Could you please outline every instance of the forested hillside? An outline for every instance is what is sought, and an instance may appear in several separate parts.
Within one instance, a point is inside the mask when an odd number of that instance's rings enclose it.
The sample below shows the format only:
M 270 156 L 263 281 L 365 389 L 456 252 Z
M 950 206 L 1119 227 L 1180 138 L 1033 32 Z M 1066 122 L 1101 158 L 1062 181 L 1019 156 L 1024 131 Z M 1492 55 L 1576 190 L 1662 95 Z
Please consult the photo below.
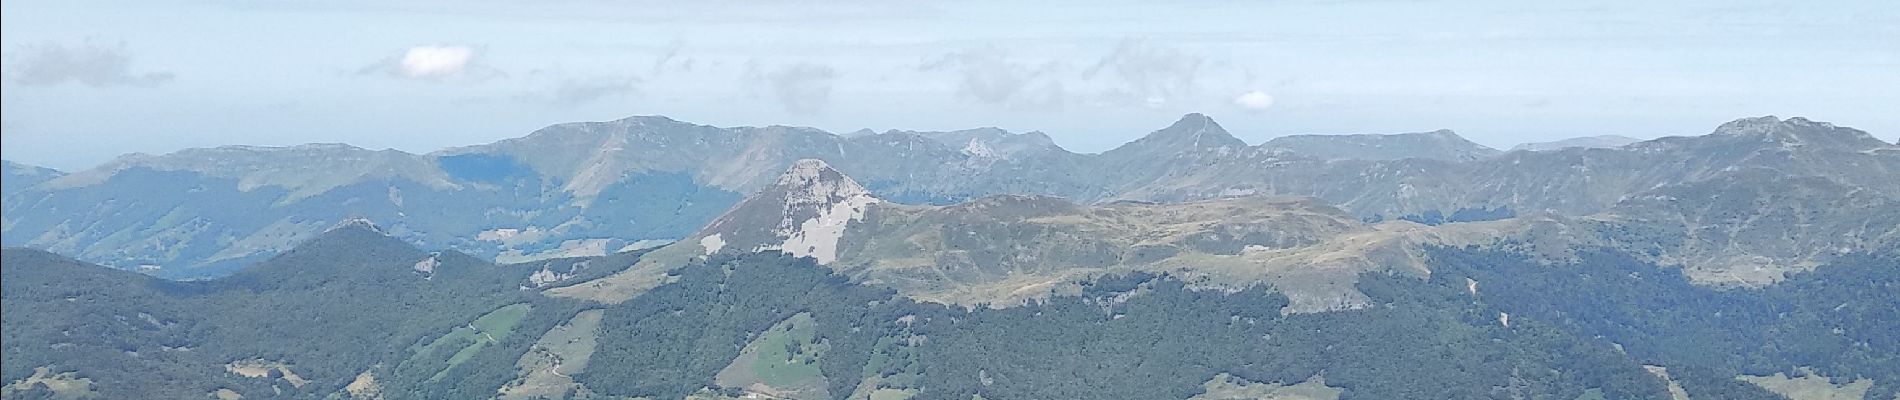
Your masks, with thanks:
M 1234 292 L 1164 274 L 1110 274 L 1087 282 L 1078 293 L 1002 309 L 912 302 L 885 288 L 856 284 L 809 259 L 774 253 L 714 256 L 674 270 L 665 284 L 622 304 L 600 305 L 543 296 L 525 288 L 536 269 L 567 270 L 570 283 L 633 263 L 640 254 L 501 267 L 455 253 L 422 253 L 365 225 L 345 225 L 293 251 L 226 279 L 196 282 L 165 281 L 26 249 L 4 251 L 6 398 L 197 398 L 229 391 L 250 398 L 481 399 L 522 384 L 539 368 L 525 359 L 592 359 L 561 374 L 568 386 L 519 389 L 507 398 L 699 398 L 756 394 L 795 398 L 1154 398 L 1191 398 L 1227 384 L 1323 388 L 1343 399 L 1435 398 L 1664 399 L 1675 386 L 1697 399 L 1782 398 L 1737 377 L 1814 374 L 1845 382 L 1872 380 L 1867 399 L 1893 395 L 1900 380 L 1900 321 L 1893 256 L 1852 256 L 1762 289 L 1720 289 L 1693 285 L 1678 271 L 1610 252 L 1582 252 L 1575 263 L 1548 264 L 1508 251 L 1432 248 L 1430 277 L 1369 272 L 1356 284 L 1372 301 L 1363 309 L 1307 314 L 1282 314 L 1288 299 L 1266 284 Z M 583 351 L 545 340 L 592 308 L 599 324 L 567 336 L 589 340 Z M 1667 368 L 1669 381 L 1644 367 Z
M 198 398 L 222 389 L 256 397 L 321 398 L 339 390 L 366 371 L 391 384 L 422 389 L 421 380 L 390 368 L 412 355 L 411 344 L 434 337 L 508 304 L 533 303 L 538 310 L 516 324 L 523 330 L 546 330 L 566 305 L 517 288 L 529 271 L 518 267 L 501 267 L 458 253 L 426 253 L 365 226 L 348 225 L 330 231 L 296 249 L 227 278 L 209 281 L 178 282 L 82 263 L 36 250 L 13 248 L 4 250 L 4 353 L 6 361 L 1 380 L 19 382 L 46 366 L 48 373 L 75 372 L 77 378 L 90 380 L 86 391 L 105 398 Z M 497 346 L 522 350 L 533 335 L 519 335 Z M 6 396 L 32 396 L 32 388 L 9 387 Z M 496 376 L 477 391 L 489 392 L 509 376 Z M 511 355 L 474 364 L 512 363 Z M 451 355 L 419 354 L 415 357 L 446 359 Z M 247 368 L 259 371 L 259 377 L 246 377 Z

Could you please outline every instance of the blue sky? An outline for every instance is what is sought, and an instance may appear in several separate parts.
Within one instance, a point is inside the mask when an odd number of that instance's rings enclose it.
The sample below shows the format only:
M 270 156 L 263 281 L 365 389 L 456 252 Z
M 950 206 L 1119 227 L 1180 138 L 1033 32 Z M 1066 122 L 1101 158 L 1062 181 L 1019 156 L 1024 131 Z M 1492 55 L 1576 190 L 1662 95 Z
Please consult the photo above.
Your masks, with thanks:
M 1892 141 L 1900 132 L 1900 5 L 1890 1 L 1515 2 L 1505 1 L 1016 2 L 888 2 L 396 1 L 165 1 L 9 0 L 0 4 L 1 158 L 65 169 L 87 168 L 120 154 L 233 144 L 282 145 L 324 141 L 419 152 L 515 137 L 552 123 L 655 114 L 711 125 L 803 125 L 844 133 L 858 128 L 936 130 L 996 126 L 1016 131 L 1042 130 L 1073 151 L 1101 151 L 1159 128 L 1186 112 L 1208 113 L 1250 143 L 1294 133 L 1398 133 L 1446 128 L 1493 147 L 1587 135 L 1616 134 L 1640 137 L 1700 134 L 1729 119 L 1757 115 L 1801 116 L 1859 128 Z

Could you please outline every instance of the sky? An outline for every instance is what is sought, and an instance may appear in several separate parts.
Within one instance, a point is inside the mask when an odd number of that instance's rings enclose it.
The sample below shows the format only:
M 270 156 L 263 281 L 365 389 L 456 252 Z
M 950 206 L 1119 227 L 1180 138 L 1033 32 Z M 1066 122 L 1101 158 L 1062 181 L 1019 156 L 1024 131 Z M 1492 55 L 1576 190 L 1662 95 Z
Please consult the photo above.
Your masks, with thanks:
M 68 170 L 89 168 L 126 152 L 164 153 L 190 147 L 332 143 L 420 152 L 522 136 L 550 124 L 652 115 L 717 126 L 795 125 L 843 133 L 860 129 L 949 130 L 988 126 L 1047 133 L 1072 151 L 1100 152 L 1165 126 L 1186 112 L 1206 113 L 1251 144 L 1287 134 L 1420 132 L 1444 128 L 1491 147 L 1610 133 L 1641 138 L 1705 134 L 1724 121 L 1757 115 L 1800 116 L 1862 129 L 1889 141 L 1900 136 L 1900 2 L 1886 1 L 1284 1 L 1046 1 L 1042 2 L 790 1 L 214 1 L 6 0 L 0 11 L 0 158 Z

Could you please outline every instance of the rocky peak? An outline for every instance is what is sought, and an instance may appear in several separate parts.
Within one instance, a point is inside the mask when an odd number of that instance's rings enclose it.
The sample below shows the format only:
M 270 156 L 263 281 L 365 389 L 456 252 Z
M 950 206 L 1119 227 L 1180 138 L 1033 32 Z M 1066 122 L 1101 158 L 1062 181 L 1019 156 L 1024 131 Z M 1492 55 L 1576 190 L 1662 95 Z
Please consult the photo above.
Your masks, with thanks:
M 1782 122 L 1778 117 L 1771 115 L 1765 116 L 1741 118 L 1722 124 L 1715 129 L 1714 134 L 1731 135 L 1738 135 L 1757 134 L 1770 132 L 1779 126 Z
M 816 159 L 802 159 L 794 162 L 792 166 L 776 180 L 774 187 L 761 192 L 763 194 L 778 191 L 784 192 L 788 201 L 808 201 L 822 199 L 837 199 L 863 195 L 868 195 L 868 191 L 850 178 L 837 171 L 824 161 Z
M 697 234 L 692 242 L 700 244 L 707 253 L 728 249 L 743 251 L 765 251 L 776 250 L 796 256 L 812 257 L 822 264 L 836 260 L 837 246 L 848 224 L 863 218 L 870 205 L 881 202 L 855 181 L 834 169 L 822 160 L 803 159 L 797 161 L 771 185 L 747 197 Z
M 1771 115 L 1739 119 L 1722 124 L 1709 136 L 1737 138 L 1776 144 L 1785 147 L 1801 147 L 1814 146 L 1832 150 L 1851 151 L 1865 151 L 1884 148 L 1891 145 L 1861 130 L 1836 126 L 1830 123 L 1814 121 L 1801 117 L 1795 117 L 1783 120 Z

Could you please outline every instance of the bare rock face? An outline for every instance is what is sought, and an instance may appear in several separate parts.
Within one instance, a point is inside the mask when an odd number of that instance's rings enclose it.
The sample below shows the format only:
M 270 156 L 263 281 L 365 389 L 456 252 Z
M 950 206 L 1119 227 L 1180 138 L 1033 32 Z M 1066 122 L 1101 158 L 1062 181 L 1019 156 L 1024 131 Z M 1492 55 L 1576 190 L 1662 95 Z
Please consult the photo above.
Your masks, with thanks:
M 547 290 L 548 295 L 612 303 L 626 301 L 664 282 L 667 271 L 699 258 L 722 252 L 749 252 L 778 251 L 797 256 L 812 258 L 822 265 L 837 261 L 840 242 L 850 225 L 862 220 L 870 209 L 882 202 L 857 182 L 837 171 L 824 161 L 807 159 L 795 162 L 770 185 L 746 197 L 703 228 L 686 238 L 652 251 L 621 272 L 591 281 Z
M 836 260 L 838 246 L 848 224 L 862 219 L 870 206 L 882 202 L 856 182 L 840 173 L 821 160 L 807 159 L 797 161 L 770 186 L 750 196 L 703 229 L 694 242 L 712 252 L 727 248 L 748 251 L 778 250 L 795 256 L 812 257 L 822 265 Z

